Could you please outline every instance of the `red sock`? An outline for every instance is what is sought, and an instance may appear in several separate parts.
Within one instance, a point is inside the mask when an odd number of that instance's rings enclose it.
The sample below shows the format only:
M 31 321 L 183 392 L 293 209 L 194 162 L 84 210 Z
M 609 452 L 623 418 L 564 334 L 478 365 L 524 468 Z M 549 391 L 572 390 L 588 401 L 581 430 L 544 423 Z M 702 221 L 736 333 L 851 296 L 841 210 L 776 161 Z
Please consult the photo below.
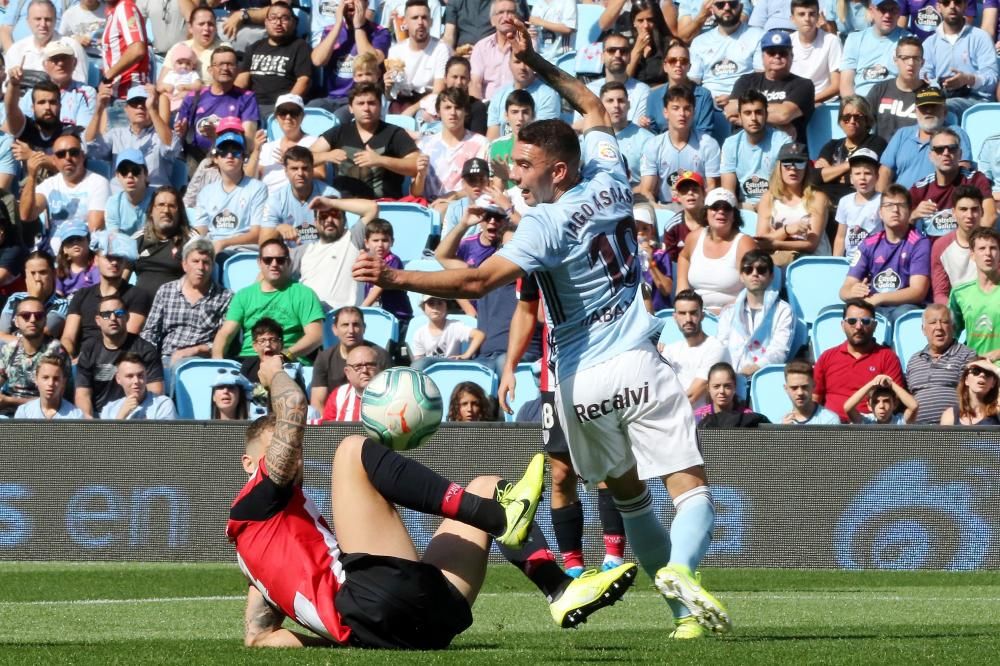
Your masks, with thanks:
M 607 555 L 621 559 L 624 557 L 624 553 L 626 541 L 624 535 L 605 534 L 603 538 Z
M 562 552 L 562 558 L 564 563 L 564 567 L 567 569 L 575 567 L 583 567 L 584 565 L 583 553 L 579 550 L 571 550 L 569 551 Z
M 462 498 L 465 492 L 463 488 L 458 483 L 451 483 L 444 494 L 441 503 L 441 515 L 446 518 L 456 518 L 460 507 Z
M 530 579 L 539 565 L 548 562 L 555 563 L 555 557 L 551 550 L 545 548 L 541 548 L 527 556 L 523 564 L 523 571 Z

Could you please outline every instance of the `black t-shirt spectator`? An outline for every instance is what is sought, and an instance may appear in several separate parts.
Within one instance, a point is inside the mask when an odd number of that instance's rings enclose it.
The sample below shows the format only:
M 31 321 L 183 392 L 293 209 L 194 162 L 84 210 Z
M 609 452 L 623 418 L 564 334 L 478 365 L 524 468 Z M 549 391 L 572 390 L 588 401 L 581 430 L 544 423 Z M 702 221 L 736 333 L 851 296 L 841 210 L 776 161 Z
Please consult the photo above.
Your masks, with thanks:
M 23 291 L 25 287 L 24 278 L 24 263 L 27 252 L 20 238 L 20 232 L 8 217 L 7 209 L 0 204 L 0 269 L 6 272 L 7 276 L 15 278 L 0 288 L 0 294 L 5 298 L 16 292 Z
M 878 83 L 871 88 L 865 96 L 876 118 L 876 125 L 873 132 L 888 142 L 897 130 L 917 123 L 915 109 L 916 91 L 903 91 L 898 88 L 895 77 Z
M 101 339 L 101 332 L 95 322 L 102 296 L 100 290 L 100 283 L 77 291 L 70 302 L 68 315 L 78 314 L 81 318 L 81 329 L 80 345 L 93 338 Z M 147 316 L 150 310 L 153 297 L 144 291 L 125 283 L 117 292 L 124 302 L 126 307 L 132 315 Z
M 21 133 L 17 139 L 26 143 L 33 149 L 42 151 L 50 155 L 55 140 L 67 133 L 75 133 L 79 136 L 83 136 L 84 128 L 78 126 L 67 124 L 62 125 L 59 130 L 52 134 L 47 134 L 38 126 L 33 118 L 26 117 L 24 126 Z
M 485 135 L 487 130 L 488 112 L 488 105 L 478 98 L 470 97 L 470 107 L 465 119 L 465 126 L 467 130 L 478 134 Z
M 819 157 L 825 160 L 832 166 L 845 163 L 853 151 L 849 151 L 846 145 L 846 139 L 841 138 L 828 141 L 820 151 Z M 834 206 L 838 204 L 840 198 L 854 191 L 849 179 L 849 172 L 836 180 L 821 185 L 820 189 L 827 194 Z M 882 137 L 871 134 L 855 150 L 863 147 L 873 151 L 880 156 L 887 147 L 887 142 Z
M 347 361 L 339 353 L 339 344 L 321 351 L 314 362 L 314 373 L 312 379 L 312 386 L 326 386 L 330 391 L 347 382 L 344 370 Z M 381 367 L 387 367 L 391 365 L 388 353 L 385 349 L 369 341 L 362 342 L 375 350 Z
M 142 359 L 146 369 L 146 382 L 157 382 L 163 380 L 162 360 L 156 347 L 137 335 L 130 333 L 120 348 L 108 349 L 105 345 L 102 336 L 86 340 L 82 345 L 77 365 L 76 388 L 90 388 L 92 392 L 92 403 L 95 416 L 109 402 L 124 397 L 123 389 L 115 380 L 116 368 L 115 363 L 122 353 L 131 352 L 138 354 Z
M 360 138 L 356 123 L 335 126 L 322 135 L 332 149 L 343 149 L 349 158 L 336 167 L 335 176 L 332 185 L 338 189 L 344 198 L 387 199 L 398 199 L 404 196 L 403 187 L 404 176 L 381 167 L 369 168 L 357 167 L 352 160 L 353 155 L 369 147 L 379 154 L 394 158 L 401 158 L 417 150 L 416 144 L 405 130 L 397 126 L 380 121 L 378 128 L 369 141 L 365 142 Z
M 161 241 L 146 242 L 143 237 L 143 232 L 139 231 L 137 243 L 138 257 L 134 267 L 137 277 L 136 287 L 149 295 L 150 299 L 154 298 L 157 290 L 164 284 L 181 278 L 184 274 L 181 263 L 182 255 L 181 248 L 177 247 L 174 239 L 168 239 Z
M 767 99 L 769 103 L 792 102 L 802 111 L 802 115 L 791 124 L 796 128 L 797 140 L 803 144 L 807 143 L 806 126 L 815 108 L 815 86 L 811 80 L 792 74 L 781 80 L 768 80 L 763 72 L 754 72 L 742 76 L 736 81 L 730 99 L 738 99 L 750 90 L 756 90 L 762 93 Z
M 278 96 L 288 92 L 299 77 L 310 77 L 312 70 L 309 46 L 301 39 L 295 39 L 288 43 L 275 46 L 270 44 L 268 38 L 264 38 L 248 46 L 244 58 L 245 68 L 250 74 L 252 83 L 250 87 L 254 92 L 260 107 L 273 107 Z

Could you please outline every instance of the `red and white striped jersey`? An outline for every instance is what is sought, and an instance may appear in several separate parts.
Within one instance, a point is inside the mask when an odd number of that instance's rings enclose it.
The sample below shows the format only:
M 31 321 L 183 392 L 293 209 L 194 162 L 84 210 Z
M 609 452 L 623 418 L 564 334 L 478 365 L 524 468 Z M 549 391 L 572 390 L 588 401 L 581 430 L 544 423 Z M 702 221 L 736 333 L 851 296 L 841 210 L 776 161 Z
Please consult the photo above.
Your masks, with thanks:
M 361 421 L 361 397 L 348 382 L 335 388 L 328 397 L 325 403 L 321 422 Z
M 541 323 L 542 328 L 541 335 L 542 348 L 540 362 L 539 390 L 545 392 L 554 391 L 554 385 L 552 381 L 550 365 L 550 347 L 548 326 L 543 316 Z M 536 302 L 544 308 L 541 292 L 533 275 L 529 274 L 517 280 L 516 289 L 518 300 L 525 302 Z
M 344 645 L 350 636 L 350 628 L 344 625 L 335 605 L 335 596 L 346 578 L 340 560 L 341 552 L 334 536 L 315 504 L 303 494 L 300 484 L 279 487 L 267 476 L 266 465 L 262 457 L 257 471 L 239 493 L 232 504 L 226 530 L 227 537 L 235 544 L 239 566 L 249 580 L 269 602 L 288 617 L 321 636 Z
M 133 0 L 120 0 L 117 4 L 108 6 L 106 23 L 102 38 L 102 48 L 103 70 L 107 70 L 119 60 L 126 49 L 132 44 L 138 42 L 147 44 L 145 20 Z M 143 58 L 132 65 L 121 74 L 113 93 L 118 98 L 124 99 L 131 86 L 148 83 L 150 75 L 150 55 L 148 45 L 144 50 Z

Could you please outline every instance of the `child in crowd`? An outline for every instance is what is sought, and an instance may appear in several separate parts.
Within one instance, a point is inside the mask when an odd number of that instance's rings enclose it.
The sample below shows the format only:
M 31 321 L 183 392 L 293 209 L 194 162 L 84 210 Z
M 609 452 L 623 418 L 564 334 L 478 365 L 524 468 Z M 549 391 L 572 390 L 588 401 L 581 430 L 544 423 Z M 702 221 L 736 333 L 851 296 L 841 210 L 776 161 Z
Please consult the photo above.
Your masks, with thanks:
M 634 214 L 641 267 L 641 274 L 644 282 L 643 295 L 648 311 L 653 312 L 670 307 L 673 290 L 672 266 L 670 258 L 657 242 L 654 209 L 650 203 L 637 201 L 634 205 Z
M 100 283 L 100 276 L 90 244 L 89 230 L 83 222 L 74 222 L 59 226 L 53 243 L 57 249 L 56 270 L 56 291 L 60 296 L 67 297 L 84 288 Z
M 203 85 L 196 68 L 198 60 L 196 55 L 191 47 L 183 43 L 179 43 L 173 47 L 173 61 L 161 76 L 156 90 L 161 94 L 158 109 L 164 121 L 170 123 L 171 115 L 179 109 L 184 98 L 189 92 L 201 89 Z
M 839 201 L 835 218 L 838 224 L 833 250 L 833 256 L 843 256 L 852 262 L 861 244 L 868 236 L 879 232 L 883 228 L 879 212 L 881 200 L 881 194 L 875 190 L 879 171 L 879 156 L 873 151 L 866 148 L 858 148 L 848 159 L 851 183 L 856 192 L 843 196 Z
M 892 424 L 899 425 L 912 423 L 917 416 L 918 404 L 914 397 L 901 386 L 895 383 L 891 377 L 883 374 L 875 377 L 857 391 L 845 401 L 844 408 L 851 422 L 857 424 Z M 872 414 L 863 414 L 857 411 L 857 407 L 866 397 Z M 901 404 L 905 411 L 901 414 L 895 413 Z
M 448 300 L 432 296 L 426 296 L 420 304 L 428 320 L 427 324 L 416 330 L 412 336 L 411 353 L 413 359 L 412 368 L 419 370 L 423 370 L 438 361 L 451 359 L 466 360 L 473 358 L 485 340 L 485 334 L 480 330 L 469 326 L 460 321 L 447 318 Z M 468 345 L 464 353 L 460 350 L 464 344 Z
M 413 316 L 413 311 L 406 290 L 386 289 L 366 283 L 363 307 L 378 306 L 394 315 L 399 322 L 401 340 L 405 335 L 406 329 Z M 403 264 L 399 257 L 393 254 L 391 250 L 394 240 L 393 228 L 390 222 L 377 217 L 365 226 L 365 245 L 368 253 L 383 260 L 386 266 L 396 269 L 403 269 Z

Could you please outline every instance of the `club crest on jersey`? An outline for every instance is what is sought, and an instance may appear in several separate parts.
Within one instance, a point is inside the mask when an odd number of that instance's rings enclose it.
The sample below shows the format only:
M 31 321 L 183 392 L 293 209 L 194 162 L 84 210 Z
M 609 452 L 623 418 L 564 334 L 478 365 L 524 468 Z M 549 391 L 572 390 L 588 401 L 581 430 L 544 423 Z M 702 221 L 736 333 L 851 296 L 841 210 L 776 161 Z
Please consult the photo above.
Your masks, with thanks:
M 610 142 L 600 142 L 597 147 L 597 155 L 599 159 L 606 161 L 618 161 L 618 153 Z

